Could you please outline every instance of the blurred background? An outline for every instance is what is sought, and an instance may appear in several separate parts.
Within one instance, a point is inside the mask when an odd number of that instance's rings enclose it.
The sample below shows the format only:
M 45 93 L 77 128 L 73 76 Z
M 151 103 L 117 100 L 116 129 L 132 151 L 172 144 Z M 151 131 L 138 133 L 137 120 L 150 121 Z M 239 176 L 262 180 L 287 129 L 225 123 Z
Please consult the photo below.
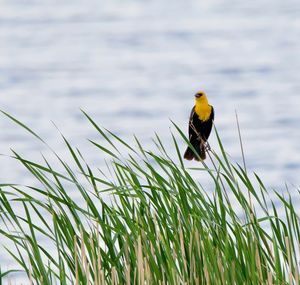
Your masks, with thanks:
M 78 147 L 86 144 L 86 138 L 93 138 L 96 134 L 79 111 L 81 107 L 101 125 L 117 133 L 124 139 L 130 139 L 134 133 L 147 145 L 156 131 L 166 144 L 170 141 L 170 118 L 186 131 L 190 110 L 194 103 L 194 93 L 199 90 L 205 90 L 216 113 L 215 123 L 230 155 L 239 162 L 241 158 L 234 110 L 238 111 L 248 169 L 257 172 L 268 186 L 280 189 L 286 183 L 299 186 L 300 150 L 300 101 L 299 97 L 300 81 L 300 5 L 298 0 L 276 1 L 272 0 L 250 1 L 221 0 L 199 1 L 68 0 L 0 0 L 0 107 L 31 127 L 47 141 L 55 150 L 64 152 L 65 148 L 57 130 L 51 121 Z M 41 145 L 33 143 L 33 138 L 1 115 L 0 126 L 0 154 L 10 154 L 10 147 L 31 158 L 40 157 Z M 0 160 L 0 180 L 26 183 L 29 179 L 21 167 L 17 167 L 11 159 L 3 156 Z M 93 151 L 82 149 L 95 165 L 101 166 L 103 159 L 95 156 Z M 210 140 L 212 147 L 216 146 L 216 139 L 213 134 Z

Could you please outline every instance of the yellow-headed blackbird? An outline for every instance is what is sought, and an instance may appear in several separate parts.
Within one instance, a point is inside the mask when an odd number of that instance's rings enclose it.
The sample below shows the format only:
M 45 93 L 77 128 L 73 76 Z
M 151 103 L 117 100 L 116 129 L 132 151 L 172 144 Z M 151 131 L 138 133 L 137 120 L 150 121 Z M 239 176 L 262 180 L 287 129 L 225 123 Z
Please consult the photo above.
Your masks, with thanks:
M 208 102 L 207 97 L 205 93 L 200 91 L 195 94 L 195 101 L 196 101 L 195 105 L 192 109 L 190 116 L 189 123 L 189 140 L 192 145 L 197 152 L 200 158 L 203 160 L 206 158 L 206 142 L 211 132 L 212 127 L 214 118 L 214 110 L 212 106 Z M 191 159 L 200 160 L 194 153 L 189 146 L 184 153 L 184 158 L 188 160 L 193 160 Z

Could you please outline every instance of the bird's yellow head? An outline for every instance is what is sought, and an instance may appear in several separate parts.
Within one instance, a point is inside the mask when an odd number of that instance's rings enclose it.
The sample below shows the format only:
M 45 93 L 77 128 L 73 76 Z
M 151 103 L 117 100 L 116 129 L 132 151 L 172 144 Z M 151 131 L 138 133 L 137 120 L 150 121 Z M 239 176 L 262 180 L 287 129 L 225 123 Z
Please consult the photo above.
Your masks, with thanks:
M 196 105 L 195 103 L 195 111 L 201 121 L 207 121 L 210 117 L 212 109 L 212 107 L 208 104 L 208 100 L 206 94 L 202 91 L 200 91 L 195 94 Z
M 197 105 L 198 103 L 203 104 L 208 104 L 207 96 L 206 96 L 205 92 L 201 91 L 200 91 L 195 94 L 195 98 Z

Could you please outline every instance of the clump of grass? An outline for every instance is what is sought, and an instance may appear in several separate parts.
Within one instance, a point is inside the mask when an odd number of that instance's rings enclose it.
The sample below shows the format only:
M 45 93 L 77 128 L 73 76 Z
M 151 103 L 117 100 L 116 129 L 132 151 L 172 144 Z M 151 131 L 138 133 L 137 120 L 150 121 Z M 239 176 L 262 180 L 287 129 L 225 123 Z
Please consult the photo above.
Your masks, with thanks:
M 43 164 L 26 159 L 14 151 L 14 158 L 24 166 L 39 184 L 26 186 L 2 184 L 0 194 L 0 217 L 5 227 L 0 230 L 0 234 L 14 242 L 15 249 L 6 249 L 25 272 L 31 284 L 206 284 L 299 284 L 299 220 L 292 199 L 276 193 L 278 200 L 277 206 L 271 201 L 264 185 L 257 175 L 250 177 L 243 167 L 231 162 L 224 149 L 217 132 L 218 150 L 209 152 L 212 168 L 203 163 L 195 170 L 210 177 L 210 190 L 203 188 L 182 161 L 179 146 L 173 134 L 171 138 L 178 156 L 172 158 L 157 135 L 154 140 L 156 151 L 147 151 L 135 137 L 135 147 L 111 132 L 99 127 L 88 115 L 83 113 L 98 133 L 102 142 L 90 141 L 95 147 L 95 151 L 105 152 L 110 158 L 108 165 L 111 175 L 111 179 L 101 170 L 94 171 L 85 161 L 79 150 L 75 148 L 64 137 L 64 141 L 76 166 L 72 167 L 54 152 L 63 170 L 56 170 L 46 158 Z M 27 127 L 7 114 L 12 119 L 41 141 L 40 137 Z M 184 141 L 189 142 L 180 129 L 174 125 L 177 132 Z M 119 151 L 119 146 L 126 150 L 126 157 Z M 72 197 L 75 190 L 78 194 L 76 200 Z M 16 214 L 16 209 L 23 210 L 23 214 Z M 108 194 L 111 200 L 104 199 Z M 278 207 L 282 210 L 279 216 Z

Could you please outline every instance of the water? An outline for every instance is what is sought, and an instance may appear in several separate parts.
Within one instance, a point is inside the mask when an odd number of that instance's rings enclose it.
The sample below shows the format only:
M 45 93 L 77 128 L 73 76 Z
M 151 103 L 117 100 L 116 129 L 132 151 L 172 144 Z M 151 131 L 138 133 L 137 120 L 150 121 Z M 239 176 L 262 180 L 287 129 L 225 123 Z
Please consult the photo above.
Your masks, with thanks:
M 80 113 L 81 107 L 102 125 L 128 140 L 135 133 L 147 146 L 154 131 L 158 132 L 164 142 L 169 143 L 170 118 L 186 130 L 189 113 L 193 103 L 193 94 L 201 88 L 207 92 L 210 102 L 215 108 L 217 126 L 226 148 L 234 159 L 241 163 L 241 159 L 234 111 L 238 111 L 249 172 L 254 170 L 270 188 L 283 189 L 285 184 L 299 186 L 300 150 L 300 101 L 299 97 L 300 83 L 300 5 L 298 0 L 276 1 L 227 1 L 166 1 L 68 0 L 62 1 L 0 0 L 0 107 L 27 124 L 43 137 L 56 150 L 64 156 L 65 148 L 58 132 L 51 122 L 52 119 L 61 131 L 76 145 L 80 147 L 89 161 L 101 167 L 103 160 L 87 147 L 86 138 L 95 138 L 96 134 Z M 47 149 L 33 141 L 32 137 L 1 116 L 0 123 L 0 153 L 9 154 L 11 146 L 26 157 L 39 160 L 41 151 L 47 154 Z M 10 159 L 3 156 L 0 160 L 0 182 L 30 183 L 31 179 L 22 168 Z M 212 146 L 216 146 L 216 139 L 213 135 L 210 140 Z

